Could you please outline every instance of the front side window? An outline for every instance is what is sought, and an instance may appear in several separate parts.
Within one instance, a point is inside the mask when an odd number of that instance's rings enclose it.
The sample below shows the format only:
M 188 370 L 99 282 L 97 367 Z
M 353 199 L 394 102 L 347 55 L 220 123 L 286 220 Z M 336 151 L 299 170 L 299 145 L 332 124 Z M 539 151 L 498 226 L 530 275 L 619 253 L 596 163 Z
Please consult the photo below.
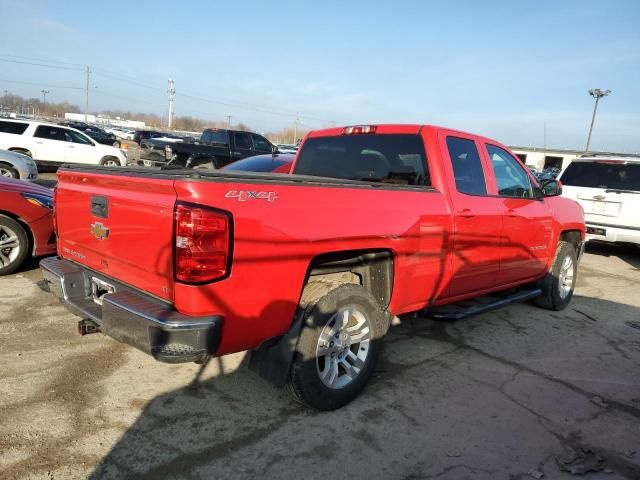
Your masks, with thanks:
M 301 174 L 342 179 L 415 186 L 428 186 L 430 183 L 423 140 L 418 134 L 379 134 L 377 135 L 346 135 L 319 137 L 313 137 L 306 140 L 299 154 L 295 174 Z
M 34 137 L 46 139 L 51 140 L 61 141 L 65 141 L 64 135 L 66 130 L 58 127 L 39 125 L 34 133 Z
M 453 169 L 456 185 L 457 192 L 474 195 L 487 195 L 486 184 L 482 164 L 475 142 L 473 140 L 457 137 L 447 137 L 446 141 Z
M 251 149 L 251 142 L 250 137 L 248 133 L 240 132 L 236 132 L 238 133 L 234 133 L 234 143 L 236 148 L 245 149 Z
M 254 148 L 256 151 L 263 152 L 270 152 L 272 151 L 272 147 L 270 143 L 263 137 L 259 135 L 253 134 L 251 134 L 254 144 Z
M 493 168 L 497 184 L 498 194 L 501 196 L 523 198 L 533 198 L 531 183 L 529 177 L 523 169 L 520 162 L 503 149 L 496 146 L 487 144 L 486 146 Z
M 64 135 L 64 141 L 68 142 L 87 145 L 93 145 L 93 143 L 84 135 L 78 132 L 70 130 L 65 130 Z

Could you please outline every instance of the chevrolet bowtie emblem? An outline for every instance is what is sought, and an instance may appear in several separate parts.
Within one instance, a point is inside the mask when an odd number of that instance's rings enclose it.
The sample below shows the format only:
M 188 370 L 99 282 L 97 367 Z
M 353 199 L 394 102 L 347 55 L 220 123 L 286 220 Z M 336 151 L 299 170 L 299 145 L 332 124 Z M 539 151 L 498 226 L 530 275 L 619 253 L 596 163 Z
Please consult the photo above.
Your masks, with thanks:
M 90 230 L 91 234 L 97 238 L 99 240 L 103 240 L 108 237 L 109 233 L 109 228 L 104 226 L 103 224 L 99 222 L 95 222 L 90 226 Z

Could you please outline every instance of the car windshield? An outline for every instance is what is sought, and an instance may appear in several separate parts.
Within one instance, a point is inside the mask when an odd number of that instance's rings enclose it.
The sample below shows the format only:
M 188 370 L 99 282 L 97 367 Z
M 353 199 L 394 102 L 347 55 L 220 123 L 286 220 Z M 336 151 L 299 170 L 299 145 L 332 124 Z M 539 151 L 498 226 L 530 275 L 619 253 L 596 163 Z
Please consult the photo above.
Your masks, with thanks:
M 563 185 L 617 190 L 640 191 L 640 162 L 631 162 L 615 160 L 604 160 L 600 161 L 574 161 L 567 168 L 560 179 Z
M 426 165 L 426 157 L 422 137 L 414 134 L 379 134 L 377 135 L 346 135 L 309 138 L 300 151 L 295 173 L 301 174 L 371 182 L 379 182 L 403 185 L 431 185 Z

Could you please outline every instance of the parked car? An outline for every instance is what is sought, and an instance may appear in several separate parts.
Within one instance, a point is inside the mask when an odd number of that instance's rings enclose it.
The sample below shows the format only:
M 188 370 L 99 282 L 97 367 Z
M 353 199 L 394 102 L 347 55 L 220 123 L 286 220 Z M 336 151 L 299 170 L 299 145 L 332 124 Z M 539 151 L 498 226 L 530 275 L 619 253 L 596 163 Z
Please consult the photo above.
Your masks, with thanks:
M 36 180 L 38 177 L 38 173 L 37 166 L 32 158 L 26 155 L 12 151 L 0 150 L 0 177 L 7 177 L 25 180 Z
M 77 163 L 112 166 L 126 166 L 126 154 L 121 150 L 114 147 L 100 144 L 85 134 L 75 129 L 54 124 L 35 121 L 0 120 L 0 148 L 24 154 L 31 157 L 40 165 L 47 165 L 58 166 L 63 163 Z
M 501 143 L 479 136 L 427 125 L 367 125 L 321 130 L 307 134 L 289 176 L 235 171 L 152 171 L 135 168 L 117 171 L 84 166 L 67 166 L 58 171 L 56 218 L 60 256 L 41 261 L 46 287 L 73 311 L 82 313 L 79 329 L 86 334 L 98 331 L 138 348 L 161 361 L 174 363 L 196 361 L 251 349 L 250 367 L 279 386 L 287 384 L 296 399 L 320 410 L 336 409 L 357 397 L 373 373 L 383 338 L 394 315 L 418 311 L 440 318 L 458 318 L 513 302 L 533 299 L 544 308 L 560 310 L 568 306 L 573 294 L 585 233 L 583 211 L 577 203 L 559 196 L 559 182 L 551 181 L 541 189 L 521 162 Z M 494 294 L 474 302 L 469 299 Z
M 610 242 L 626 242 L 640 244 L 640 157 L 587 156 L 574 159 L 558 177 L 563 186 L 563 196 L 577 201 L 584 209 L 588 239 Z
M 264 154 L 250 157 L 234 162 L 222 168 L 221 171 L 236 171 L 259 172 L 290 173 L 291 168 L 295 157 L 293 154 Z
M 263 136 L 251 132 L 211 128 L 204 130 L 199 141 L 195 143 L 185 142 L 170 144 L 158 144 L 154 147 L 142 150 L 138 164 L 148 166 L 160 166 L 167 165 L 190 168 L 207 169 L 216 169 L 221 168 L 230 163 L 250 156 L 267 153 L 271 153 L 275 150 L 275 146 Z
M 297 145 L 285 144 L 277 144 L 276 147 L 277 147 L 277 151 L 281 153 L 293 154 L 297 153 L 297 152 L 299 148 Z
M 120 147 L 120 142 L 116 138 L 115 134 L 106 132 L 106 131 L 94 126 L 90 126 L 82 131 L 92 138 L 97 142 L 106 145 L 110 145 L 116 147 Z
M 56 250 L 55 236 L 53 232 L 53 195 L 51 190 L 36 184 L 15 179 L 1 177 L 0 182 L 0 275 L 6 275 L 16 270 L 27 258 L 54 254 Z
M 135 136 L 135 131 L 133 130 L 126 130 L 126 129 L 119 132 L 115 133 L 117 137 L 122 139 L 125 140 L 129 140 L 129 141 L 133 140 L 134 134 Z

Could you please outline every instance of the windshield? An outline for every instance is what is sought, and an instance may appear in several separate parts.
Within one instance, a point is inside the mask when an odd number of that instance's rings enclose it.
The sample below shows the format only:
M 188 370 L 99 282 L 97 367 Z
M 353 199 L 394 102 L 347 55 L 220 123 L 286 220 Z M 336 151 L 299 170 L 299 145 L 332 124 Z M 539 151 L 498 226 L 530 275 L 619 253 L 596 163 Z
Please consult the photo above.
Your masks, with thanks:
M 609 161 L 590 161 L 589 162 L 579 161 L 572 162 L 567 168 L 560 179 L 563 185 L 572 186 L 621 190 L 640 191 L 640 162 Z
M 409 134 L 381 134 L 377 135 L 346 135 L 310 138 L 304 143 L 297 162 L 295 173 L 326 177 L 373 182 L 380 182 L 403 185 L 430 185 L 423 142 L 419 135 Z

